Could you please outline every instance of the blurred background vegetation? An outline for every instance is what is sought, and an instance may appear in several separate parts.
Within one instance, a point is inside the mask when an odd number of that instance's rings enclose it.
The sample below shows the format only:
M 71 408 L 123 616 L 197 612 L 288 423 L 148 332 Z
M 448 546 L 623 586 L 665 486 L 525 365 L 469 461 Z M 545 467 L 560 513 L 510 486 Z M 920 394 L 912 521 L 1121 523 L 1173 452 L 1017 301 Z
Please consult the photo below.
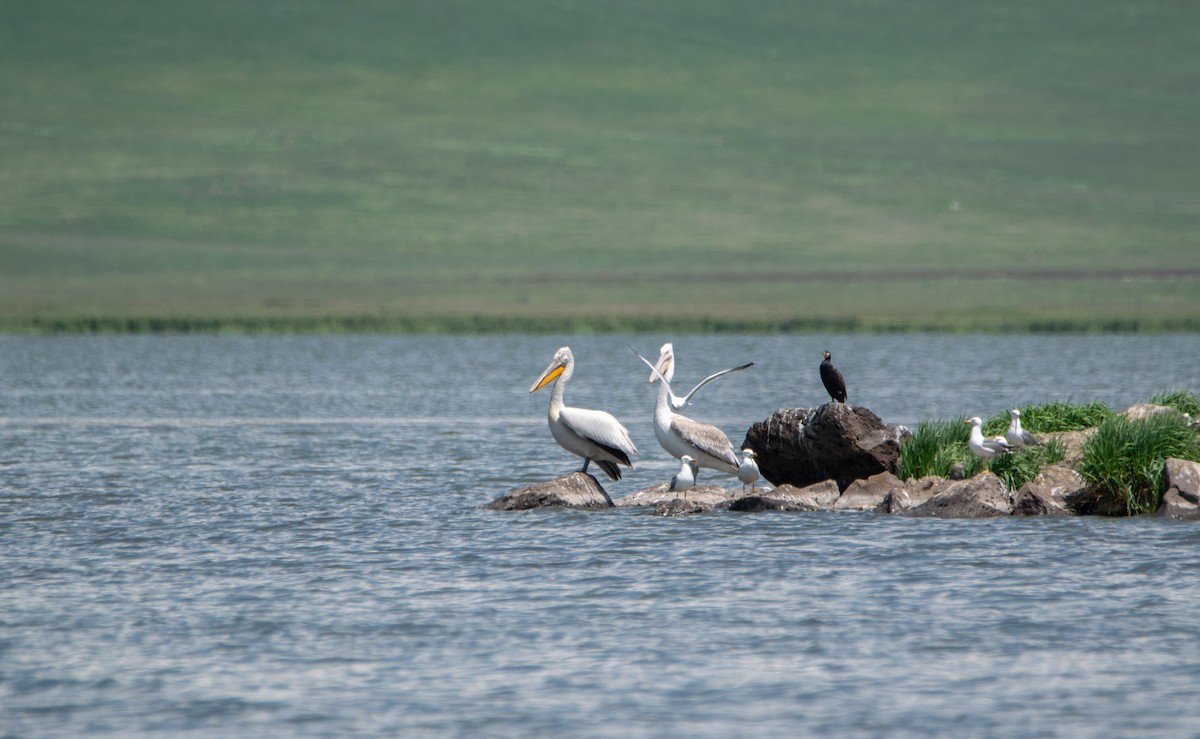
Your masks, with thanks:
M 357 0 L 155 1 L 6 0 L 0 25 L 0 328 L 11 330 L 281 329 L 286 330 L 687 329 L 1200 330 L 1200 3 L 1087 0 L 964 3 L 945 0 L 751 0 Z

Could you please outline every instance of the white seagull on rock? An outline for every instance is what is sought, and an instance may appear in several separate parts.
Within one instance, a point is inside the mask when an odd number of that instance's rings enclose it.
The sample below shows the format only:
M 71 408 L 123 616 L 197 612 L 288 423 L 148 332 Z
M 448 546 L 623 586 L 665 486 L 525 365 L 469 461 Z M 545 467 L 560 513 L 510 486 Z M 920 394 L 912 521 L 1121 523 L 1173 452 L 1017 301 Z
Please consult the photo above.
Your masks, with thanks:
M 743 485 L 743 495 L 746 491 L 746 485 L 749 485 L 751 493 L 753 493 L 755 485 L 760 476 L 760 472 L 755 459 L 757 455 L 751 448 L 746 448 L 741 451 L 743 456 L 736 475 Z
M 1015 449 L 1020 449 L 1026 446 L 1041 446 L 1042 444 L 1033 434 L 1023 429 L 1020 418 L 1021 414 L 1018 409 L 1013 409 L 1009 411 L 1010 417 L 1010 424 L 1005 434 L 1005 438 L 1009 445 Z
M 964 421 L 964 424 L 971 424 L 971 429 L 968 441 L 969 448 L 976 456 L 985 461 L 998 454 L 1010 452 L 1012 448 L 1004 437 L 997 436 L 985 438 L 982 433 L 982 419 L 977 416 Z
M 680 458 L 681 464 L 679 471 L 672 478 L 669 485 L 668 491 L 679 492 L 685 491 L 693 487 L 695 483 L 695 478 L 698 468 L 695 460 L 690 455 L 685 455 Z

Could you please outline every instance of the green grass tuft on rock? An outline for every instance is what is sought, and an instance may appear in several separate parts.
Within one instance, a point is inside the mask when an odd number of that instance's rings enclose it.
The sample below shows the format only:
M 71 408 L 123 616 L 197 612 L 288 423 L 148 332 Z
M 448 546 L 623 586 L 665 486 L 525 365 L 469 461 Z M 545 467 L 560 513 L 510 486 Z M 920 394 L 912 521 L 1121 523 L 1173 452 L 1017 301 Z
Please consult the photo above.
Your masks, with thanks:
M 1001 479 L 1009 490 L 1016 490 L 1026 483 L 1032 481 L 1040 471 L 1047 466 L 1060 461 L 1065 457 L 1066 446 L 1060 439 L 1050 439 L 1041 446 L 1027 447 L 1014 453 L 999 455 L 990 460 L 989 469 Z
M 1084 511 L 1109 515 L 1135 515 L 1155 512 L 1161 504 L 1165 460 L 1172 457 L 1200 462 L 1200 438 L 1177 414 L 1161 413 L 1142 419 L 1132 420 L 1120 414 L 1108 417 L 1084 443 L 1083 454 L 1078 470 L 1089 486 L 1091 496 L 1084 503 Z
M 1194 419 L 1200 418 L 1200 401 L 1194 393 L 1185 389 L 1177 389 L 1169 391 L 1163 391 L 1152 395 L 1149 402 L 1169 406 L 1189 415 Z
M 971 452 L 967 444 L 969 430 L 961 417 L 950 420 L 922 420 L 914 433 L 902 447 L 897 473 L 901 479 L 914 479 L 926 476 L 948 476 L 955 463 L 962 463 L 965 477 L 973 476 L 986 468 L 1001 478 L 1008 489 L 1015 490 L 1035 477 L 1044 467 L 1062 460 L 1065 455 L 1065 445 L 1058 439 L 1049 439 L 1043 446 L 1026 448 L 1018 452 L 995 456 L 985 464 Z M 988 431 L 987 435 L 999 434 L 1007 427 L 1008 415 L 1004 413 L 1004 426 Z M 996 421 L 994 416 L 988 423 Z
M 957 461 L 969 465 L 975 458 L 967 446 L 969 430 L 963 422 L 963 417 L 950 420 L 921 420 L 917 429 L 901 448 L 901 455 L 896 474 L 903 480 L 916 479 L 930 475 L 948 476 L 951 468 Z
M 1113 412 L 1104 402 L 1077 403 L 1061 401 L 1019 407 L 1023 429 L 1035 434 L 1081 430 L 1097 426 Z M 1003 435 L 1011 421 L 1006 410 L 986 419 L 983 428 L 984 436 Z

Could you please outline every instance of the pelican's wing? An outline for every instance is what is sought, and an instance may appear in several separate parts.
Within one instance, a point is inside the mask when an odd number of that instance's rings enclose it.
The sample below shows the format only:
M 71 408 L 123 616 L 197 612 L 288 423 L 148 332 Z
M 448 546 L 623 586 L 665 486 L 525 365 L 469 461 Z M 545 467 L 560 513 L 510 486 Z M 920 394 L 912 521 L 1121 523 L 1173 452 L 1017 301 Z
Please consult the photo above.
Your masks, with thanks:
M 740 366 L 727 369 L 712 374 L 705 378 L 688 392 L 683 398 L 682 403 L 685 405 L 690 402 L 692 397 L 703 387 L 710 382 L 724 375 L 746 369 L 754 365 L 754 361 Z
M 630 350 L 649 367 L 654 375 L 667 386 L 670 399 L 670 403 L 673 410 L 680 410 L 691 402 L 692 397 L 705 385 L 721 376 L 746 369 L 754 365 L 754 361 L 749 363 L 717 372 L 705 378 L 688 392 L 685 396 L 681 397 L 674 395 L 671 385 L 653 363 L 629 346 Z
M 735 472 L 739 465 L 739 461 L 726 434 L 716 427 L 679 415 L 674 415 L 671 424 L 671 430 L 687 443 L 710 456 L 727 463 Z
M 629 464 L 628 456 L 638 453 L 636 447 L 625 427 L 612 415 L 603 411 L 571 407 L 563 407 L 558 417 L 567 428 L 581 437 L 608 450 L 620 460 L 624 456 L 623 462 Z

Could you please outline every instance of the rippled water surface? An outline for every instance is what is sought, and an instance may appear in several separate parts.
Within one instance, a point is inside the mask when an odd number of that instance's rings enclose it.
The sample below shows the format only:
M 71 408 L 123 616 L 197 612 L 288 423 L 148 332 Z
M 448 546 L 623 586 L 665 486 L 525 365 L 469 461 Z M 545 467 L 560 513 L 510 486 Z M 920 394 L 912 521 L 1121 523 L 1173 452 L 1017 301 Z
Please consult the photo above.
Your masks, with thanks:
M 548 391 L 526 392 L 559 345 L 571 344 L 578 364 L 567 402 L 609 410 L 625 421 L 641 450 L 637 467 L 606 487 L 615 498 L 667 478 L 675 466 L 655 443 L 650 423 L 654 391 L 627 343 L 652 356 L 665 336 L 448 337 L 0 337 L 0 733 L 19 736 L 138 735 L 1131 736 L 1200 736 L 1199 568 L 1200 526 L 1151 518 L 944 521 L 857 514 L 714 514 L 666 519 L 639 510 L 488 513 L 478 507 L 514 486 L 574 470 L 579 462 L 553 444 L 544 422 Z M 720 424 L 737 443 L 749 425 L 781 406 L 813 406 L 827 400 L 815 371 L 825 348 L 847 376 L 851 399 L 893 422 L 997 412 L 1020 403 L 1099 399 L 1119 407 L 1164 389 L 1200 386 L 1200 336 L 675 336 L 680 386 L 736 362 L 758 365 L 704 389 L 689 414 Z

